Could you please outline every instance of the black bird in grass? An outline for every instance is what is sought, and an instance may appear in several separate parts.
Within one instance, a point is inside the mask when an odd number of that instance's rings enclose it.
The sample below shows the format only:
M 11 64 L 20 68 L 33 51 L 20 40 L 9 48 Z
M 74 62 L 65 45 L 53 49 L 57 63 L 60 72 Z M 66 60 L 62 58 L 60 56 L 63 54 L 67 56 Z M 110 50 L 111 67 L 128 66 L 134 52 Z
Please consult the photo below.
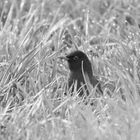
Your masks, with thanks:
M 90 61 L 85 53 L 81 51 L 77 50 L 78 51 L 75 51 L 67 55 L 65 58 L 67 60 L 70 71 L 70 73 L 68 83 L 68 87 L 73 89 L 72 90 L 73 92 L 74 88 L 74 84 L 76 83 L 77 87 L 76 85 L 78 92 L 79 90 L 79 96 L 83 96 L 85 92 L 88 96 L 90 94 L 90 90 L 94 88 L 96 86 L 97 86 L 97 90 L 98 90 L 100 94 L 103 94 L 100 83 L 99 82 L 95 76 L 93 75 L 92 66 Z

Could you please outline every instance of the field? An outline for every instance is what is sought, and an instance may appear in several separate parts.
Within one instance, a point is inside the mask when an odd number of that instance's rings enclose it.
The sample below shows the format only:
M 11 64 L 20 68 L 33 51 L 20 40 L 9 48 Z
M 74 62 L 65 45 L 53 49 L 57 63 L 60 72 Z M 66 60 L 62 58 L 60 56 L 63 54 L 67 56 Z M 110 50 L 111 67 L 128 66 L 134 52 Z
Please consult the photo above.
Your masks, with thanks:
M 1 0 L 0 3 L 0 89 L 0 140 L 140 140 L 140 4 L 139 0 L 49 0 Z M 63 61 L 58 57 L 63 56 L 76 49 L 81 50 L 87 54 L 92 64 L 94 74 L 99 78 L 104 94 L 96 99 L 94 89 L 91 92 L 92 97 L 96 102 L 94 105 L 86 104 L 77 96 L 78 92 L 76 91 L 71 95 L 70 91 L 66 89 L 69 73 L 67 62 Z

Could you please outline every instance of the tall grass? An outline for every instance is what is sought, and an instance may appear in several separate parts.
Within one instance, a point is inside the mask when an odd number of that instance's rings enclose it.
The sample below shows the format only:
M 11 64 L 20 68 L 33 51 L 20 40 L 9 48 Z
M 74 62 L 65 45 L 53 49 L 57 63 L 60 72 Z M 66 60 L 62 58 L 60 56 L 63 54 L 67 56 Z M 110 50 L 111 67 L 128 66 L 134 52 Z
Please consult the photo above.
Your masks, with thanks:
M 140 98 L 139 94 L 140 90 L 140 62 L 140 51 L 139 47 L 140 29 L 140 22 L 139 8 L 140 4 L 138 0 L 89 0 L 71 0 L 62 0 L 64 1 L 54 0 L 50 1 L 46 0 L 18 0 L 8 1 L 1 0 L 0 5 L 0 15 L 1 20 L 0 27 L 0 139 L 5 140 L 55 140 L 84 140 L 140 140 Z M 79 49 L 85 52 L 89 57 L 92 63 L 94 74 L 99 77 L 104 93 L 102 97 L 96 98 L 93 96 L 96 105 L 92 106 L 89 104 L 85 105 L 77 96 L 77 90 L 71 96 L 71 90 L 66 90 L 68 75 L 68 68 L 66 62 L 61 61 L 58 57 L 66 54 L 76 49 Z

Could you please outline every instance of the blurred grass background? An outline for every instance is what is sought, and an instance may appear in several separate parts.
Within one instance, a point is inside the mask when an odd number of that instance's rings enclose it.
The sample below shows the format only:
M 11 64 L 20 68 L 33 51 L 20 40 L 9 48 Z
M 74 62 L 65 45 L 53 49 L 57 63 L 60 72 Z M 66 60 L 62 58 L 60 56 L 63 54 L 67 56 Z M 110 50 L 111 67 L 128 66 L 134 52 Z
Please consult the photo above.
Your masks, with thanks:
M 65 140 L 140 140 L 140 74 L 140 4 L 139 0 L 50 0 L 1 0 L 0 3 L 0 76 L 0 139 L 5 140 Z M 68 73 L 68 68 L 66 62 L 61 61 L 58 57 L 66 54 L 76 49 L 79 49 L 85 52 L 89 57 L 92 63 L 94 74 L 99 77 L 103 86 L 104 96 L 99 98 L 97 106 L 93 108 L 92 106 L 83 104 L 74 96 L 70 96 L 69 91 L 65 91 L 65 87 L 67 83 Z M 64 92 L 67 92 L 68 96 L 64 96 Z

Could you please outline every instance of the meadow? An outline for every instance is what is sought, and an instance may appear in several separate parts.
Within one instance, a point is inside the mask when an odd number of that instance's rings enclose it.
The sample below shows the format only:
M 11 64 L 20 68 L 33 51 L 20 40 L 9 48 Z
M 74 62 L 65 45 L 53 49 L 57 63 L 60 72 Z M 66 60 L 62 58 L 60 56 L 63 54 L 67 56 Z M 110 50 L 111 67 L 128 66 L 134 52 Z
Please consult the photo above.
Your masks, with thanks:
M 0 140 L 140 140 L 140 4 L 139 0 L 49 0 L 1 0 L 0 3 Z M 64 56 L 70 52 L 78 49 L 87 54 L 92 64 L 94 75 L 98 76 L 101 83 L 104 95 L 97 98 L 94 96 L 95 90 L 91 90 L 92 97 L 86 97 L 96 99 L 96 105 L 84 104 L 82 100 L 77 96 L 78 92 L 75 90 L 73 95 L 70 91 L 66 89 L 69 74 L 68 63 L 58 58 Z

